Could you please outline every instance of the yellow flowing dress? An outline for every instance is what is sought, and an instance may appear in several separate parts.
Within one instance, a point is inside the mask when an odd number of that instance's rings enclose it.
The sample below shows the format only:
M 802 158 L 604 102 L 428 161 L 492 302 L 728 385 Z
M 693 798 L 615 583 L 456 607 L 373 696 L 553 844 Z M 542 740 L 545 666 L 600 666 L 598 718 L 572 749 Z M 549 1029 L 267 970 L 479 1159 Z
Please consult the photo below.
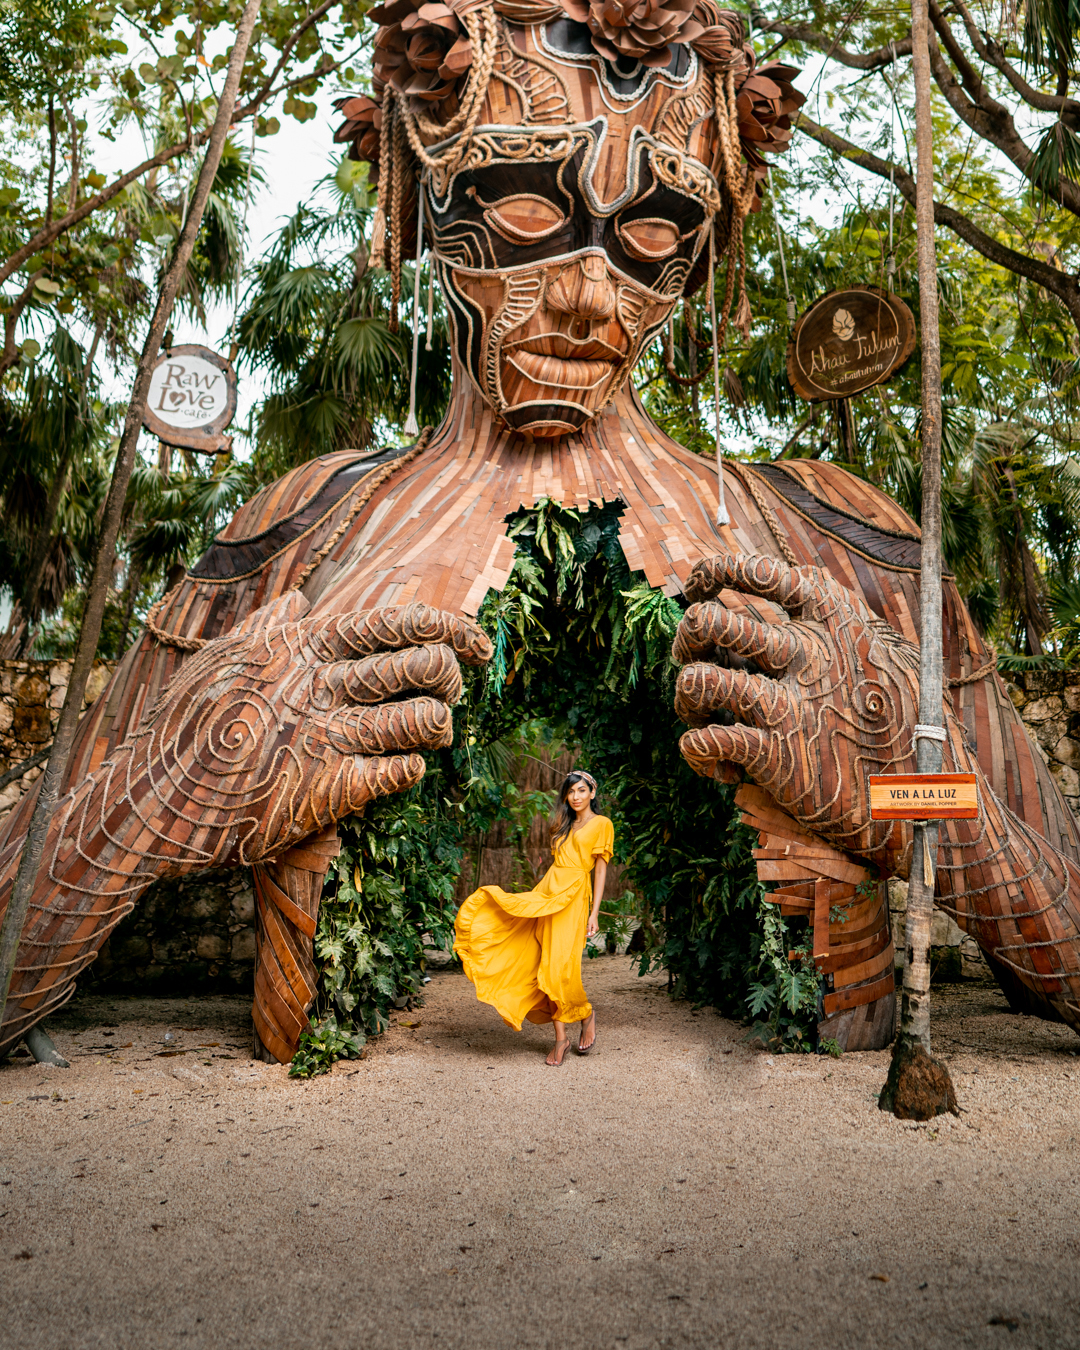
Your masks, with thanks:
M 592 1010 L 581 980 L 581 962 L 592 899 L 592 873 L 597 857 L 609 861 L 613 853 L 614 832 L 610 819 L 597 815 L 559 843 L 551 866 L 534 891 L 512 894 L 494 886 L 481 887 L 464 901 L 457 915 L 455 949 L 480 1001 L 492 1005 L 507 1024 L 520 1031 L 523 1019 L 535 1023 L 560 1022 L 573 1023 L 588 1017 Z

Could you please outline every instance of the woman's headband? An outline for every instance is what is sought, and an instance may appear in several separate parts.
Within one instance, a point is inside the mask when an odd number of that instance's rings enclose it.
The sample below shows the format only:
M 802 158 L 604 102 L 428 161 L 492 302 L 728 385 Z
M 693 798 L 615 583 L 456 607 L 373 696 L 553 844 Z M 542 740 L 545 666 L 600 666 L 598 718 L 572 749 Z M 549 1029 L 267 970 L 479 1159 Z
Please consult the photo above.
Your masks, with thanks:
M 594 792 L 598 790 L 598 786 L 596 781 L 591 774 L 582 770 L 573 770 L 572 773 L 585 780 L 590 784 Z

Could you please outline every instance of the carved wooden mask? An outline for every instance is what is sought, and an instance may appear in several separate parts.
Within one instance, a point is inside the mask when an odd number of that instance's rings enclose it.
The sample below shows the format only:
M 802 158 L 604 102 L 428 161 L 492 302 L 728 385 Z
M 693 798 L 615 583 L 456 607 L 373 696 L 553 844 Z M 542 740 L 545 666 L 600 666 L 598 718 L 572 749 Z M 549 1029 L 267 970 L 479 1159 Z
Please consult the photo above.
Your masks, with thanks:
M 338 100 L 346 119 L 334 137 L 369 165 L 379 192 L 371 254 L 383 266 L 389 237 L 392 322 L 396 322 L 401 257 L 415 242 L 418 175 L 426 229 L 447 300 L 457 361 L 504 423 L 530 436 L 558 437 L 579 428 L 609 403 L 680 297 L 705 280 L 713 228 L 718 256 L 736 244 L 744 215 L 759 206 L 767 170 L 764 154 L 785 150 L 802 96 L 792 85 L 797 69 L 774 62 L 758 68 L 740 16 L 713 0 L 649 0 L 633 6 L 584 0 L 384 0 L 368 13 L 376 31 L 372 93 Z
M 494 77 L 464 157 L 450 172 L 428 169 L 423 174 L 426 222 L 451 319 L 456 356 L 484 397 L 507 425 L 532 436 L 558 438 L 596 416 L 626 382 L 644 347 L 668 319 L 705 247 L 713 217 L 720 214 L 722 248 L 729 229 L 730 199 L 723 196 L 712 167 L 717 152 L 711 88 L 692 49 L 675 45 L 668 67 L 657 70 L 632 61 L 616 65 L 594 51 L 586 26 L 565 18 L 526 28 L 505 23 Z

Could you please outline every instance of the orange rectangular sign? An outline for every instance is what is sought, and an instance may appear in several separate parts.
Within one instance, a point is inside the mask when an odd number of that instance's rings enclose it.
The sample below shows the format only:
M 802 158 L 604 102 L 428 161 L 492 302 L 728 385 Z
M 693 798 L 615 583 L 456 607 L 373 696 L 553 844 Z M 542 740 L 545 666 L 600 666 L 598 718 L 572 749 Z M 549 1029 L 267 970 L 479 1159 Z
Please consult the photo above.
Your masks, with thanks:
M 974 819 L 979 815 L 977 779 L 975 774 L 915 774 L 911 775 L 873 775 L 869 777 L 870 811 L 872 820 Z

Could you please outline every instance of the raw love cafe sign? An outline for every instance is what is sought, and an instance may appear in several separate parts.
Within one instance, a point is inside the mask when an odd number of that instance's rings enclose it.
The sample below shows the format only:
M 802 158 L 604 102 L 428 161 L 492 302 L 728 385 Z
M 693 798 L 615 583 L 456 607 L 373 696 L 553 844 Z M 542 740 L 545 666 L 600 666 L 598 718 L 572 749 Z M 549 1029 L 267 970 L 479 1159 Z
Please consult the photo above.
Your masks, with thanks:
M 144 426 L 166 445 L 213 453 L 228 450 L 233 439 L 222 434 L 235 415 L 237 403 L 237 383 L 235 370 L 225 358 L 205 347 L 194 345 L 182 345 L 166 350 L 158 360 L 152 372 Z
M 889 379 L 913 352 L 916 339 L 915 321 L 909 307 L 896 296 L 874 287 L 865 286 L 831 292 L 820 298 L 797 319 L 787 347 L 787 370 L 790 383 L 800 396 L 812 402 L 847 398 Z

